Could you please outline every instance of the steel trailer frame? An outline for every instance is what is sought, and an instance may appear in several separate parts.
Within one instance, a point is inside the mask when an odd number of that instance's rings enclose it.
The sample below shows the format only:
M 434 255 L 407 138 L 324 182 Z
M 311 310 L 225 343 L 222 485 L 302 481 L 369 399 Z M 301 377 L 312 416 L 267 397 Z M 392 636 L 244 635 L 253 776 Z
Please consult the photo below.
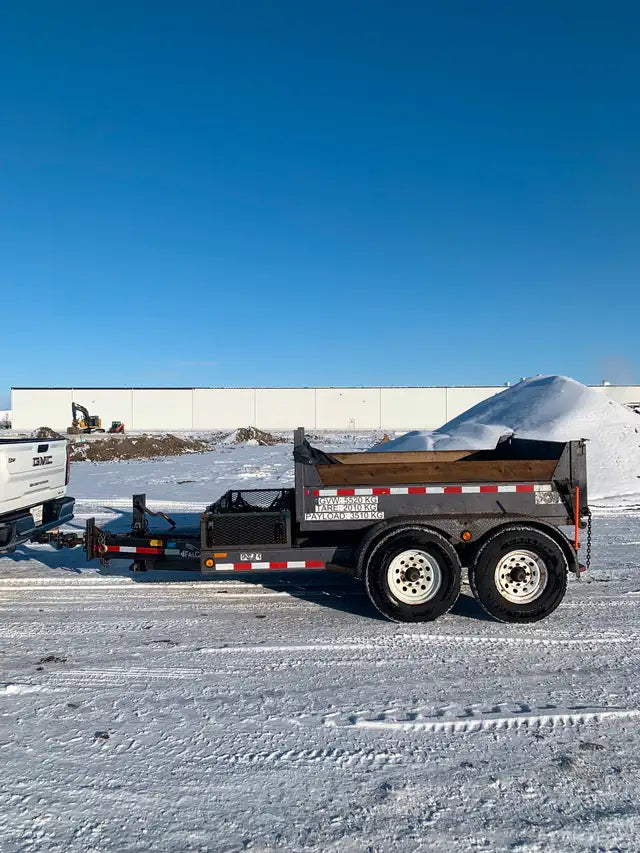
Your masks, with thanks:
M 250 490 L 226 493 L 240 496 L 244 505 L 238 514 L 214 504 L 200 515 L 199 528 L 179 529 L 168 515 L 148 509 L 145 494 L 133 495 L 132 526 L 129 533 L 116 533 L 100 529 L 92 518 L 87 521 L 84 536 L 56 531 L 36 537 L 58 548 L 83 545 L 88 560 L 99 559 L 105 564 L 114 559 L 132 559 L 131 570 L 142 571 L 152 567 L 199 569 L 206 576 L 226 572 L 338 569 L 362 577 L 368 548 L 381 534 L 407 523 L 421 525 L 446 537 L 462 556 L 491 532 L 514 523 L 527 524 L 550 534 L 562 547 L 570 571 L 580 574 L 577 552 L 578 529 L 585 527 L 588 514 L 585 441 L 543 442 L 512 439 L 499 443 L 496 450 L 476 453 L 473 459 L 500 459 L 503 466 L 511 459 L 540 459 L 555 462 L 552 479 L 537 480 L 469 482 L 421 482 L 408 475 L 405 482 L 362 482 L 364 474 L 355 475 L 353 484 L 332 487 L 322 481 L 330 466 L 340 461 L 310 446 L 301 427 L 294 435 L 295 482 L 294 489 Z M 249 525 L 260 520 L 261 535 L 242 541 L 212 541 L 213 522 L 235 521 L 234 531 L 249 531 Z M 278 511 L 251 509 L 252 494 L 282 493 Z M 148 517 L 161 517 L 170 529 L 150 531 Z M 559 528 L 573 524 L 577 541 L 572 542 Z M 346 454 L 354 463 L 372 454 Z M 278 524 L 278 537 L 263 533 Z M 349 465 L 337 473 L 349 478 Z

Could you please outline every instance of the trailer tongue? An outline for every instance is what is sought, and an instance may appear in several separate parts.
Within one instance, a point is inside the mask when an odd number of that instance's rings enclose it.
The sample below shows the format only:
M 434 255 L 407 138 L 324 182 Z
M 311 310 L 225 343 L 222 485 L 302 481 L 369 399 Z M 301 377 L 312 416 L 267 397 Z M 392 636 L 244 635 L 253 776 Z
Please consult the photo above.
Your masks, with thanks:
M 293 489 L 230 490 L 203 512 L 196 529 L 178 528 L 166 514 L 150 512 L 144 495 L 133 496 L 133 527 L 126 535 L 99 528 L 89 519 L 84 537 L 58 532 L 40 538 L 59 548 L 83 543 L 88 560 L 132 559 L 132 569 L 194 567 L 206 574 L 229 572 L 340 569 L 364 581 L 370 599 L 387 618 L 398 621 L 429 621 L 451 609 L 459 594 L 462 565 L 468 567 L 471 587 L 480 604 L 497 620 L 517 622 L 533 622 L 553 612 L 565 595 L 567 572 L 581 573 L 577 557 L 579 532 L 590 520 L 587 498 L 585 442 L 549 442 L 504 438 L 491 450 L 327 454 L 311 446 L 299 428 L 294 439 L 295 485 Z M 149 529 L 149 517 L 160 515 L 170 529 Z M 572 527 L 571 539 L 560 529 L 566 526 Z

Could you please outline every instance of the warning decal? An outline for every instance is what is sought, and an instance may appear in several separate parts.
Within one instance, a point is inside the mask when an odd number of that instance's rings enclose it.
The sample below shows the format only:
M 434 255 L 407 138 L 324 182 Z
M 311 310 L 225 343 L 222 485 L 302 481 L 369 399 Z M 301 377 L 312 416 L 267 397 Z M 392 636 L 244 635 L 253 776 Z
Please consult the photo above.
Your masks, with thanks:
M 378 496 L 354 496 L 342 496 L 320 497 L 316 498 L 315 512 L 305 514 L 305 521 L 360 520 L 378 520 L 384 518 L 384 513 L 378 510 Z

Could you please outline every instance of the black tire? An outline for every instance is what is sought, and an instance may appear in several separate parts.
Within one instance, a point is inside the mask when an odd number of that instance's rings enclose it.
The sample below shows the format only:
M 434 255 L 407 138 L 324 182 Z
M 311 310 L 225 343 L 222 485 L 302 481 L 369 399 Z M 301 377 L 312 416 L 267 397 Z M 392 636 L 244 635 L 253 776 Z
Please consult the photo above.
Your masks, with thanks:
M 367 555 L 364 568 L 364 580 L 368 596 L 377 610 L 389 620 L 399 622 L 421 622 L 432 621 L 450 610 L 460 594 L 461 566 L 457 553 L 445 537 L 434 531 L 418 526 L 408 526 L 391 531 L 375 541 Z M 417 598 L 428 595 L 428 599 L 415 604 L 397 598 L 387 578 L 403 571 L 400 563 L 405 552 L 419 552 L 420 556 L 415 557 L 419 570 L 424 572 L 423 578 L 416 581 L 407 581 L 408 593 L 397 590 L 402 596 L 410 595 L 412 586 L 416 589 Z M 391 569 L 391 564 L 397 557 L 396 568 Z M 408 569 L 416 568 L 413 564 Z
M 496 532 L 480 545 L 469 569 L 469 580 L 473 594 L 485 611 L 497 621 L 515 623 L 529 623 L 541 620 L 553 612 L 561 602 L 566 592 L 568 566 L 566 556 L 560 544 L 550 535 L 533 527 L 513 525 Z M 526 600 L 526 588 L 531 589 L 531 598 Z M 534 587 L 537 572 L 539 590 Z M 527 558 L 525 554 L 534 554 L 535 558 Z M 516 600 L 519 596 L 523 598 L 522 604 Z M 503 559 L 501 570 L 497 571 Z

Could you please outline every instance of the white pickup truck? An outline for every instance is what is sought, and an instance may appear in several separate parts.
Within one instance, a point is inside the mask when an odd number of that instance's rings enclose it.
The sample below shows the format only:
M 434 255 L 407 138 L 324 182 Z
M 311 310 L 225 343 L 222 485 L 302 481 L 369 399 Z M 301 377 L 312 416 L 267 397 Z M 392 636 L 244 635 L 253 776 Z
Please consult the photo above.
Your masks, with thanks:
M 70 470 L 69 443 L 64 439 L 10 439 L 0 439 L 0 553 L 12 552 L 17 545 L 29 540 L 35 535 L 53 528 L 73 518 L 74 499 L 66 496 Z

